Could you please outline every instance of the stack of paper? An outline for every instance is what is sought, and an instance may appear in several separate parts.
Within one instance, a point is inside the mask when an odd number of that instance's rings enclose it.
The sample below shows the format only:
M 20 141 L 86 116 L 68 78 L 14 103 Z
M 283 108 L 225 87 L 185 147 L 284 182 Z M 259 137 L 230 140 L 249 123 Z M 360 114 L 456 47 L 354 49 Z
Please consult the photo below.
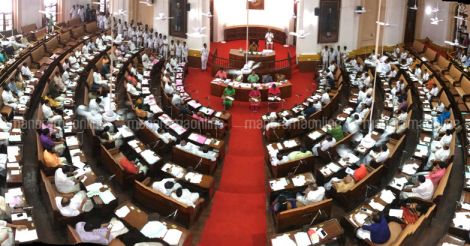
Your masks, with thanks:
M 401 219 L 403 215 L 403 210 L 401 209 L 390 209 L 389 212 L 389 216 L 399 218 Z
M 115 211 L 116 216 L 120 217 L 118 218 L 123 218 L 127 216 L 129 214 L 130 210 L 128 206 L 124 206 L 120 208 Z
M 373 200 L 372 200 L 369 202 L 369 206 L 378 211 L 383 211 L 384 207 L 382 204 L 378 203 Z
M 177 229 L 171 229 L 164 235 L 166 236 L 162 239 L 166 242 L 171 245 L 178 245 L 179 242 L 182 235 L 182 231 L 181 231 Z
M 161 238 L 166 234 L 168 230 L 166 226 L 167 225 L 165 225 L 159 221 L 149 221 L 140 231 L 143 235 L 149 238 Z
M 279 179 L 270 181 L 270 185 L 272 190 L 275 191 L 281 190 L 285 188 L 288 184 L 286 178 L 283 178 Z
M 395 198 L 396 198 L 393 192 L 389 190 L 384 190 L 381 192 L 380 199 L 388 204 L 392 203 Z
M 303 175 L 299 175 L 293 178 L 292 179 L 293 185 L 297 187 L 305 185 L 306 181 L 305 176 Z
M 277 236 L 279 237 L 274 238 L 271 240 L 272 246 L 296 246 L 296 244 L 289 236 L 285 234 L 286 235 Z
M 305 232 L 297 232 L 294 236 L 297 246 L 307 246 L 311 245 L 311 243 L 310 238 L 309 238 L 307 233 Z

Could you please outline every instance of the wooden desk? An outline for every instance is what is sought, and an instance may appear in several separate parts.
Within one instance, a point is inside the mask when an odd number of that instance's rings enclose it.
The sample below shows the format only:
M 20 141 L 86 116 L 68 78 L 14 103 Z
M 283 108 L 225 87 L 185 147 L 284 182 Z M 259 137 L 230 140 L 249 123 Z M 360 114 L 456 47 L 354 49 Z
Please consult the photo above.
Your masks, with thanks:
M 124 224 L 132 227 L 138 230 L 142 237 L 146 238 L 140 231 L 149 221 L 148 214 L 132 203 L 130 202 L 126 202 L 119 206 L 115 211 L 120 209 L 126 205 L 129 209 L 129 213 L 124 217 L 119 218 L 124 222 Z M 166 225 L 168 229 L 176 229 L 182 232 L 180 239 L 177 245 L 182 246 L 188 246 L 192 244 L 192 235 L 190 231 L 182 227 L 175 224 L 169 222 L 163 219 L 158 220 Z
M 252 89 L 250 83 L 244 83 L 232 82 L 228 83 L 235 88 L 235 100 L 240 101 L 249 102 L 249 94 Z M 219 80 L 215 80 L 211 82 L 211 95 L 216 96 L 222 96 L 224 89 L 229 85 Z M 279 88 L 281 92 L 281 98 L 287 98 L 291 97 L 292 93 L 292 83 L 288 81 L 284 83 L 277 83 Z M 256 84 L 261 93 L 261 97 L 262 101 L 267 101 L 268 95 L 268 91 L 271 86 L 271 82 L 266 84 Z
M 273 179 L 269 180 L 269 190 L 271 198 L 271 201 L 278 194 L 285 191 L 290 191 L 294 193 L 303 191 L 309 184 L 312 184 L 316 182 L 316 181 L 312 173 L 308 172 L 304 173 L 303 173 L 290 177 L 284 177 L 276 179 Z M 298 179 L 303 177 L 305 179 L 305 183 L 303 185 L 297 186 L 294 184 L 294 180 Z M 288 185 L 284 185 L 281 189 L 275 189 L 278 187 L 274 187 L 276 182 L 284 182 Z
M 165 175 L 172 177 L 185 184 L 185 186 L 189 186 L 193 188 L 198 192 L 207 194 L 210 199 L 215 193 L 215 185 L 214 178 L 209 175 L 202 174 L 201 181 L 197 183 L 191 182 L 188 175 L 190 173 L 186 168 L 180 166 L 176 164 L 168 162 L 164 164 L 161 170 Z M 200 174 L 195 172 L 191 172 L 191 173 L 196 174 Z
M 260 62 L 261 64 L 262 65 L 258 68 L 263 70 L 267 69 L 271 69 L 275 68 L 276 53 L 274 51 L 271 53 L 264 55 L 259 52 L 254 53 L 250 52 L 245 52 L 245 50 L 240 51 L 239 49 L 231 49 L 229 52 L 229 63 L 231 68 L 242 69 L 246 62 L 246 56 L 248 56 L 248 60 L 250 61 L 254 61 L 256 63 Z
M 313 226 L 311 226 L 309 230 L 311 229 L 315 229 L 315 227 L 318 231 L 320 228 L 324 230 L 327 234 L 325 238 L 321 239 L 319 237 L 319 241 L 312 245 L 320 245 L 328 243 L 336 240 L 343 235 L 344 231 L 337 219 L 332 219 Z M 278 234 L 271 236 L 270 241 L 270 245 L 273 245 L 273 239 L 280 236 L 286 235 L 292 240 L 295 242 L 295 238 L 294 235 L 299 232 L 302 233 L 302 232 L 307 233 L 307 230 L 294 230 L 296 231 L 285 232 L 287 233 Z

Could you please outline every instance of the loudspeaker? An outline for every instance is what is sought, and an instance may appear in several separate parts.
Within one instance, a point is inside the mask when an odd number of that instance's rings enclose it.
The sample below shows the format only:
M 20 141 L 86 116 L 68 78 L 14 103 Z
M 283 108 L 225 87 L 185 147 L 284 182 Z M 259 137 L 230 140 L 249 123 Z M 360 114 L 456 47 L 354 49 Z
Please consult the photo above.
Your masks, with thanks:
M 186 7 L 187 11 L 190 11 L 190 3 L 187 3 Z
M 320 7 L 319 9 L 318 7 L 314 9 L 314 12 L 315 16 L 319 16 L 320 14 Z

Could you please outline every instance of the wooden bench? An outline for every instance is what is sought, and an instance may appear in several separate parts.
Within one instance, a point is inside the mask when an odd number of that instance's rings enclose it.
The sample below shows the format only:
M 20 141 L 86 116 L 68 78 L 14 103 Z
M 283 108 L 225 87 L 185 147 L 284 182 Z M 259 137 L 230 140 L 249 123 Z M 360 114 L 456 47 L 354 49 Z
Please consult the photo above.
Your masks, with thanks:
M 354 185 L 351 189 L 347 191 L 342 193 L 334 192 L 333 196 L 346 210 L 350 210 L 355 207 L 362 202 L 363 202 L 367 194 L 368 186 L 376 186 L 379 184 L 382 177 L 383 170 L 384 170 L 382 165 L 370 171 L 370 169 L 366 177 L 365 177 Z
M 66 45 L 72 40 L 71 33 L 70 31 L 66 31 L 66 32 L 61 33 L 59 37 L 59 40 L 61 44 L 65 46 Z
M 72 37 L 76 40 L 79 40 L 81 38 L 85 35 L 85 31 L 84 26 L 80 26 L 75 28 L 74 27 L 71 31 L 72 33 Z
M 281 125 L 277 127 L 273 127 L 265 131 L 265 137 L 267 142 L 275 142 L 280 141 L 284 138 L 286 137 L 285 129 L 283 125 L 281 123 Z
M 322 201 L 317 202 L 312 204 L 283 211 L 274 215 L 274 221 L 276 228 L 276 232 L 282 232 L 300 227 L 311 223 L 313 218 L 318 214 L 320 210 L 330 218 L 332 207 L 332 200 L 333 199 L 329 198 Z
M 415 40 L 412 45 L 411 50 L 419 54 L 423 53 L 425 49 L 425 44 L 421 41 Z
M 102 143 L 100 146 L 100 161 L 106 170 L 116 176 L 113 178 L 122 186 L 128 185 L 132 185 L 133 181 L 137 179 L 142 175 L 139 174 L 131 174 L 125 171 L 123 167 L 120 164 L 120 158 L 126 157 L 122 153 L 118 148 L 114 148 L 108 149 Z
M 434 62 L 436 60 L 437 52 L 434 50 L 430 48 L 427 48 L 425 51 L 424 55 L 426 59 L 430 62 Z
M 430 222 L 431 217 L 437 205 L 433 204 L 428 208 L 428 211 L 423 215 L 421 215 L 415 223 L 406 225 L 404 229 L 400 228 L 395 228 L 402 231 L 399 231 L 398 236 L 394 241 L 390 241 L 385 244 L 381 244 L 384 245 L 397 246 L 404 245 L 411 245 L 417 242 L 407 242 L 412 244 L 405 244 L 405 240 L 415 233 L 420 227 L 428 225 Z M 394 234 L 393 231 L 392 234 Z
M 178 222 L 187 227 L 190 227 L 197 219 L 199 215 L 203 208 L 204 202 L 205 200 L 203 198 L 199 198 L 194 207 L 186 205 L 174 199 L 173 198 L 151 188 L 152 183 L 150 178 L 146 178 L 143 182 L 135 181 L 134 187 L 135 187 L 134 195 L 134 199 L 138 202 L 146 207 L 153 212 L 157 212 L 165 216 L 169 215 L 176 211 L 177 211 L 176 217 L 174 220 Z
M 57 36 L 45 43 L 46 49 L 46 51 L 50 54 L 48 55 L 56 54 L 60 55 L 66 52 L 67 51 L 62 48 L 63 46 L 59 41 L 59 37 Z
M 445 56 L 440 55 L 437 59 L 437 61 L 432 64 L 432 69 L 439 74 L 440 74 L 443 72 L 448 70 L 451 63 L 449 60 L 444 57 Z
M 53 61 L 50 59 L 48 54 L 44 46 L 42 45 L 40 46 L 31 52 L 31 61 L 38 69 L 44 65 L 50 65 Z
M 450 65 L 449 71 L 444 74 L 443 79 L 453 85 L 456 83 L 460 82 L 461 79 L 463 75 L 461 71 L 453 64 Z
M 313 155 L 306 158 L 300 160 L 290 161 L 289 161 L 285 163 L 275 165 L 271 165 L 270 161 L 268 162 L 270 167 L 273 178 L 277 178 L 284 177 L 288 176 L 291 173 L 297 174 L 299 173 L 310 172 L 308 171 L 313 172 L 314 170 L 314 157 Z
M 450 163 L 447 167 L 444 175 L 439 182 L 439 183 L 435 188 L 434 193 L 432 199 L 436 204 L 438 204 L 443 195 L 449 181 L 449 177 L 451 173 L 453 165 L 453 163 Z
M 80 220 L 83 217 L 84 213 L 81 213 L 80 215 L 72 217 L 66 217 L 61 214 L 57 206 L 55 198 L 59 195 L 66 195 L 71 197 L 74 194 L 62 194 L 59 192 L 57 190 L 54 183 L 54 176 L 48 177 L 43 173 L 45 172 L 40 171 L 41 180 L 42 186 L 45 192 L 46 196 L 49 201 L 55 221 L 58 221 L 61 225 L 66 224 L 74 224 Z
M 98 29 L 97 22 L 95 21 L 93 22 L 87 23 L 85 26 L 86 32 L 89 34 L 96 34 L 102 32 Z
M 67 25 L 69 28 L 73 28 L 78 26 L 82 26 L 83 24 L 80 18 L 74 18 L 72 19 L 68 21 L 67 20 Z
M 217 161 L 213 161 L 209 159 L 197 156 L 191 153 L 181 149 L 175 146 L 173 146 L 172 151 L 172 160 L 176 163 L 178 163 L 187 168 L 188 167 L 190 166 L 194 168 L 194 170 L 201 173 L 210 175 L 213 174 L 217 166 Z

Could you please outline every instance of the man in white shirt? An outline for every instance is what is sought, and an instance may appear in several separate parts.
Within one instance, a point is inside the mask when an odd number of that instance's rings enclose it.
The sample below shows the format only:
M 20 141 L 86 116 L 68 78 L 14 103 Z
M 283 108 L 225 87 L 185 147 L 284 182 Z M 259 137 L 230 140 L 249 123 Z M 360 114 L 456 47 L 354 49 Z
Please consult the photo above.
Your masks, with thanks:
M 172 198 L 188 206 L 195 207 L 195 205 L 197 201 L 199 198 L 199 193 L 189 191 L 188 189 L 182 189 L 181 187 L 177 189 L 171 195 Z
M 400 199 L 405 199 L 413 197 L 420 198 L 424 200 L 429 200 L 432 198 L 434 190 L 434 186 L 431 180 L 422 175 L 418 175 L 418 180 L 419 184 L 413 188 L 409 187 L 404 188 L 400 195 Z
M 186 63 L 187 61 L 188 63 L 188 56 L 189 48 L 187 46 L 185 41 L 183 42 L 182 51 L 182 61 Z
M 18 99 L 14 97 L 13 93 L 11 92 L 9 87 L 8 86 L 4 86 L 3 88 L 2 97 L 3 103 L 8 106 L 14 109 L 16 109 L 18 105 Z
M 435 151 L 431 153 L 428 159 L 428 161 L 425 167 L 424 166 L 424 170 L 428 170 L 432 168 L 433 163 L 437 161 L 438 162 L 447 162 L 450 156 L 450 149 L 448 145 L 443 145 L 441 149 L 440 146 L 436 146 L 436 147 Z
M 352 116 L 348 117 L 343 127 L 344 128 L 344 132 L 352 134 L 356 133 L 360 128 L 361 120 L 358 114 L 353 114 Z
M 177 189 L 182 187 L 181 186 L 180 184 L 176 182 L 174 178 L 166 178 L 159 181 L 157 181 L 153 182 L 152 186 L 152 190 L 153 189 L 162 193 L 168 196 Z
M 88 107 L 89 111 L 93 111 L 101 113 L 105 112 L 104 111 L 104 109 L 102 105 L 101 104 L 101 98 L 97 97 L 99 98 L 94 99 L 94 98 L 89 101 L 89 103 Z
M 329 60 L 330 55 L 329 54 L 328 46 L 325 46 L 323 50 L 321 51 L 321 55 L 322 59 L 323 69 L 326 69 L 328 66 L 330 61 Z
M 80 188 L 77 178 L 76 180 L 73 176 L 69 176 L 63 172 L 64 167 L 63 167 L 56 169 L 54 180 L 55 185 L 57 189 L 60 193 L 72 193 L 79 192 Z
M 271 50 L 275 49 L 274 48 L 273 42 L 274 38 L 274 34 L 272 33 L 270 29 L 268 29 L 267 33 L 265 35 L 266 49 Z
M 277 153 L 277 152 L 275 153 L 271 153 L 271 165 L 273 166 L 277 166 L 277 165 L 285 163 L 289 161 L 289 159 L 287 155 L 282 155 L 281 153 Z
M 330 89 L 328 89 L 324 91 L 321 97 L 321 103 L 324 105 L 328 104 L 329 102 L 330 104 L 331 99 L 330 101 L 330 97 L 329 95 Z
M 309 205 L 323 200 L 325 196 L 325 188 L 321 186 L 319 187 L 315 184 L 317 183 L 312 183 L 307 187 L 303 193 L 303 196 L 301 193 L 297 193 L 296 200 L 301 203 L 305 205 Z
M 176 94 L 173 94 L 172 99 L 171 101 L 172 105 L 177 106 L 181 105 L 183 102 L 183 101 L 179 94 L 178 93 L 174 93 Z
M 328 134 L 322 142 L 317 144 L 313 147 L 312 152 L 314 156 L 318 156 L 319 154 L 318 150 L 320 149 L 322 152 L 326 152 L 327 151 L 336 144 L 336 139 L 332 137 L 332 136 Z
M 92 210 L 93 208 L 93 204 L 91 200 L 87 198 L 86 192 L 84 191 L 79 191 L 70 199 L 67 197 L 63 197 L 59 196 L 55 197 L 56 205 L 62 216 L 68 217 L 72 217 L 77 216 L 83 212 L 88 212 Z
M 169 95 L 173 95 L 175 89 L 174 89 L 172 85 L 168 82 L 169 83 L 165 83 L 164 90 L 165 94 Z
M 21 67 L 21 74 L 28 79 L 32 79 L 33 77 L 33 75 L 26 62 L 24 62 Z
M 204 72 L 207 68 L 207 64 L 209 55 L 209 51 L 207 47 L 207 44 L 205 43 L 204 42 L 203 47 L 201 50 L 201 68 Z

